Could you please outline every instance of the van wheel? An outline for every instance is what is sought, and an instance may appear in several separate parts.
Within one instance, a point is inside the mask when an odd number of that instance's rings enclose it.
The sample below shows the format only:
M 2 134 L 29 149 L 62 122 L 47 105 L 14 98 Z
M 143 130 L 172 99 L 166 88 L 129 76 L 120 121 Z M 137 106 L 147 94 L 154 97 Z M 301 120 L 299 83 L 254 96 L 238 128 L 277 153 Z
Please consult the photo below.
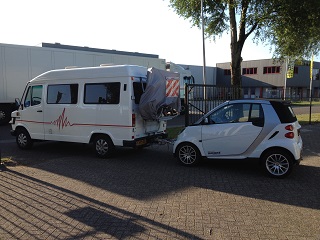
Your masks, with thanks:
M 261 159 L 263 164 L 264 164 L 264 169 L 267 174 L 272 177 L 279 178 L 283 178 L 287 176 L 291 173 L 293 166 L 293 161 L 291 156 L 286 152 L 282 150 L 271 150 L 264 154 Z
M 114 150 L 115 147 L 114 146 L 111 140 L 108 136 L 102 135 L 97 135 L 99 136 L 95 137 L 94 143 L 94 147 L 96 155 L 101 158 L 105 158 L 109 157 Z
M 17 144 L 20 149 L 30 149 L 32 147 L 33 143 L 33 141 L 30 136 L 26 129 L 18 129 L 17 131 L 16 138 L 16 142 Z
M 194 145 L 190 143 L 183 143 L 179 145 L 176 152 L 176 156 L 177 156 L 181 164 L 187 166 L 194 166 L 198 164 L 201 158 L 201 155 L 197 147 Z

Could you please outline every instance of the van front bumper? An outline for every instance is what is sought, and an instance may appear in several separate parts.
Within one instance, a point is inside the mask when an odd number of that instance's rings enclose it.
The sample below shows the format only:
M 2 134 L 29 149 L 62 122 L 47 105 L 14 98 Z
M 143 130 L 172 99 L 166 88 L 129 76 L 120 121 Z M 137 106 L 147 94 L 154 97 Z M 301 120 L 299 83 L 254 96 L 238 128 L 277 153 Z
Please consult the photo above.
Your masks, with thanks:
M 156 142 L 157 142 L 158 139 L 164 139 L 168 137 L 168 134 L 164 133 L 160 133 L 162 134 L 156 134 L 145 137 L 139 138 L 132 140 L 124 140 L 123 142 L 123 146 L 126 147 L 134 147 L 132 148 L 140 147 L 144 147 Z

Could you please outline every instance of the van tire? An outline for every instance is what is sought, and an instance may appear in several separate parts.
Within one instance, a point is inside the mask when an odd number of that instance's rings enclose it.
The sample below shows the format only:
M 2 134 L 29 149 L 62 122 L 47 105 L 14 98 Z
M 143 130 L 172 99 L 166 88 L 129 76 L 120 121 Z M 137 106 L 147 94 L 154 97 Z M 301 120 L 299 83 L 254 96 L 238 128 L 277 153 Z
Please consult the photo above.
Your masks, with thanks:
M 27 130 L 23 128 L 19 128 L 18 130 L 17 128 L 16 138 L 16 142 L 19 148 L 24 150 L 29 149 L 32 147 L 33 143 L 33 141 L 30 136 Z
M 103 135 L 97 135 L 94 139 L 93 144 L 94 142 L 94 149 L 97 156 L 101 158 L 106 158 L 110 156 L 113 152 L 115 148 L 113 143 L 109 136 Z

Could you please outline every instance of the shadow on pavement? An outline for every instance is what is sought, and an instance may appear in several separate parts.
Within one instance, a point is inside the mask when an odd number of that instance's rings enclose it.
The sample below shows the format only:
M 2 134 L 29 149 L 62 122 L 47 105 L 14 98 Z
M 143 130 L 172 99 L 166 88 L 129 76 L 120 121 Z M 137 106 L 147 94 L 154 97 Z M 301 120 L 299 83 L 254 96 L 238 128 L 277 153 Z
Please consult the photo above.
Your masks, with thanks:
M 0 218 L 5 218 L 6 224 L 0 227 L 2 232 L 1 236 L 9 236 L 13 239 L 20 239 L 23 235 L 23 239 L 47 239 L 47 237 L 61 239 L 82 239 L 86 237 L 104 238 L 106 233 L 116 239 L 123 239 L 140 236 L 143 239 L 147 238 L 160 239 L 165 236 L 174 239 L 202 239 L 196 236 L 153 220 L 123 209 L 118 208 L 101 201 L 91 198 L 70 190 L 45 182 L 33 177 L 11 170 L 5 173 L 7 177 L 0 182 L 1 190 L 2 194 L 7 194 L 6 199 L 12 199 L 10 201 L 2 199 L 1 209 L 7 213 Z M 11 225 L 15 229 L 6 229 L 6 225 Z

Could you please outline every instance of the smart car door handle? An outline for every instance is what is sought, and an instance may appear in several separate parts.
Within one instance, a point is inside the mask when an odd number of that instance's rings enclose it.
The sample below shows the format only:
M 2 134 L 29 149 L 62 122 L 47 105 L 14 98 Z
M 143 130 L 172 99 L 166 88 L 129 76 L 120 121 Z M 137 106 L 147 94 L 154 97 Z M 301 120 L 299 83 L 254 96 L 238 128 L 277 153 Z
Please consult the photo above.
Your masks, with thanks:
M 41 110 L 37 110 L 37 112 L 44 112 Z

